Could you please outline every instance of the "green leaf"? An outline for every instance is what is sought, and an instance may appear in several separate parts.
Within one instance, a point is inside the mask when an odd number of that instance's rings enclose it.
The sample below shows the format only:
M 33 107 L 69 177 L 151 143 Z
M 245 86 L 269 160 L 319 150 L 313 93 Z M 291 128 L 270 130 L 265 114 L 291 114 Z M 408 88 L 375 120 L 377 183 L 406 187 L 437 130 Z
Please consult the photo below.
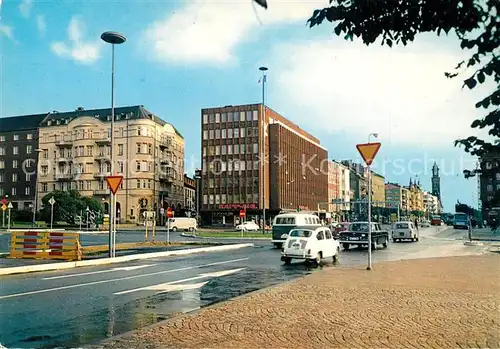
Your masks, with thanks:
M 337 25 L 334 30 L 335 34 L 338 36 L 339 36 L 342 30 L 341 31 L 341 26 L 339 25 Z
M 476 86 L 477 82 L 474 78 L 475 77 L 472 77 L 464 81 L 464 84 L 470 89 L 472 89 Z
M 392 47 L 392 40 L 391 39 L 387 39 L 386 42 L 389 47 Z
M 478 73 L 477 78 L 480 84 L 484 83 L 485 79 L 485 74 L 483 72 L 479 72 L 479 75 Z
M 471 125 L 471 128 L 475 128 L 480 127 L 482 123 L 481 120 L 477 119 L 473 121 Z

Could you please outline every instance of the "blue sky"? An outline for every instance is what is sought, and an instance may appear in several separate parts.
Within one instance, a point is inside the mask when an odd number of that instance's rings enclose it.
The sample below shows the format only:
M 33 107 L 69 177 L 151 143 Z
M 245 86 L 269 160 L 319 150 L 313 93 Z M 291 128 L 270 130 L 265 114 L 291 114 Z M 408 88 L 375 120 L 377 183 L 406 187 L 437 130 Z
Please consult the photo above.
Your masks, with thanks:
M 328 149 L 330 159 L 360 159 L 354 145 L 366 141 L 369 132 L 378 132 L 383 145 L 374 167 L 391 181 L 407 184 L 410 178 L 418 176 L 425 189 L 430 190 L 430 170 L 435 159 L 442 169 L 442 194 L 446 210 L 452 210 L 457 199 L 468 204 L 476 203 L 476 182 L 464 180 L 461 171 L 475 162 L 461 150 L 453 147 L 454 138 L 475 134 L 468 126 L 480 113 L 474 109 L 474 103 L 491 90 L 491 85 L 474 92 L 461 89 L 461 80 L 446 80 L 443 75 L 468 53 L 461 52 L 454 37 L 419 36 L 413 45 L 390 49 L 376 45 L 368 47 L 359 42 L 347 42 L 331 35 L 332 29 L 328 24 L 309 30 L 305 23 L 313 9 L 327 6 L 327 1 L 314 0 L 298 2 L 269 0 L 269 11 L 251 7 L 250 0 L 216 1 L 209 0 L 179 1 L 52 1 L 2 0 L 0 4 L 0 53 L 2 60 L 0 103 L 0 116 L 72 110 L 81 105 L 86 109 L 106 107 L 110 102 L 110 48 L 99 41 L 100 34 L 108 29 L 123 32 L 129 40 L 116 48 L 116 106 L 141 104 L 178 128 L 185 135 L 187 168 L 190 175 L 200 156 L 200 108 L 261 102 L 258 66 L 269 66 L 267 104 L 319 138 Z

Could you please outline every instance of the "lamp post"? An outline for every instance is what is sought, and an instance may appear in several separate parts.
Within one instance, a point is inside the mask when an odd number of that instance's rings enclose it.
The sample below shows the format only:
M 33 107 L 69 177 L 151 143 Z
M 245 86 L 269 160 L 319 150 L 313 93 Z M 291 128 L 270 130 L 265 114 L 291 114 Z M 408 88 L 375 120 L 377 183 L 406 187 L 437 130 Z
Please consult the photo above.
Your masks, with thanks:
M 115 118 L 114 111 L 114 84 L 115 62 L 115 45 L 124 43 L 126 39 L 124 35 L 120 33 L 111 31 L 107 31 L 101 35 L 101 39 L 112 46 L 112 54 L 111 85 L 111 134 L 110 138 L 111 144 L 110 149 L 111 175 L 114 175 L 115 168 L 114 163 L 114 122 Z M 109 257 L 115 257 L 115 230 L 114 228 L 116 224 L 115 218 L 116 212 L 116 197 L 110 190 L 110 210 L 109 233 Z
M 367 270 L 371 270 L 372 268 L 372 235 L 371 218 L 372 186 L 371 166 L 369 165 L 367 166 L 368 172 L 368 211 L 368 263 Z M 378 138 L 378 133 L 370 133 L 368 136 L 368 143 L 370 143 L 370 141 L 371 137 Z
M 35 182 L 34 195 L 33 214 L 33 224 L 32 222 L 33 228 L 35 228 L 36 220 L 37 205 L 38 183 L 38 166 L 39 162 L 38 155 L 39 154 L 42 152 L 42 149 L 35 149 L 35 152 L 37 157 L 36 161 L 37 167 L 35 175 Z
M 266 72 L 269 71 L 267 67 L 262 66 L 258 69 L 262 72 L 262 121 L 263 128 L 262 141 L 262 148 L 261 153 L 262 155 L 261 160 L 263 165 L 262 168 L 262 175 L 263 189 L 262 193 L 263 209 L 263 223 L 262 232 L 265 233 L 266 223 L 266 182 L 265 149 L 265 144 L 266 144 L 265 140 L 267 131 L 266 128 L 266 118 L 265 95 L 265 85 L 267 78 Z

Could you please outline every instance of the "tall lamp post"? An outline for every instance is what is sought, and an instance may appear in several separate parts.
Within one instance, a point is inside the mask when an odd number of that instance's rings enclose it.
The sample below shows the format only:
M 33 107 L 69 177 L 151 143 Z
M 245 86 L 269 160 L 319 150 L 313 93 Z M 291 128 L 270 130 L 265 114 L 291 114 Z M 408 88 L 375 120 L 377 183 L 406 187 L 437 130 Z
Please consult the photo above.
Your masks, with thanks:
M 372 187 L 372 183 L 371 166 L 369 165 L 367 166 L 368 172 L 368 227 L 368 263 L 367 270 L 371 270 L 372 268 L 372 236 L 371 217 Z M 368 143 L 370 143 L 371 139 L 371 137 L 378 138 L 378 133 L 370 133 L 368 136 Z
M 38 198 L 37 199 L 38 189 L 38 177 L 39 175 L 38 170 L 38 165 L 37 167 L 35 175 L 35 183 L 34 194 L 33 213 L 33 220 L 32 224 L 33 228 L 35 228 L 36 222 L 37 202 Z M 36 162 L 37 166 L 39 163 L 38 155 L 42 152 L 42 149 L 35 149 L 36 156 L 37 156 Z
M 265 233 L 266 223 L 266 182 L 265 151 L 266 125 L 266 118 L 265 95 L 265 85 L 267 78 L 267 74 L 268 68 L 262 65 L 259 69 L 262 73 L 262 79 L 261 77 L 262 87 L 262 123 L 263 127 L 261 156 L 262 166 L 262 173 L 263 189 L 262 193 L 263 209 L 263 223 L 262 232 Z
M 115 119 L 114 110 L 114 85 L 115 63 L 115 45 L 124 43 L 126 39 L 124 35 L 120 33 L 111 31 L 107 31 L 101 35 L 101 39 L 105 42 L 111 44 L 112 48 L 112 60 L 111 83 L 111 135 L 110 139 L 111 143 L 110 149 L 111 175 L 114 175 L 115 171 L 114 160 L 114 123 Z M 115 219 L 116 213 L 116 196 L 110 192 L 110 203 L 109 238 L 109 257 L 115 257 L 115 247 L 116 233 L 115 229 L 116 223 Z

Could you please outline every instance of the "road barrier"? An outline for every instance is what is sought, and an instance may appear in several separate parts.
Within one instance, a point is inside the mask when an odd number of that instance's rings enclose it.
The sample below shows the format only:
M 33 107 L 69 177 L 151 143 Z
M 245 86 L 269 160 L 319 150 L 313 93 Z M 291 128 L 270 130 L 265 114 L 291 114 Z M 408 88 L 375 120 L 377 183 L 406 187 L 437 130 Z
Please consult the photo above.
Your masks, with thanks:
M 82 248 L 79 242 L 79 234 L 72 232 L 62 232 L 18 231 L 13 231 L 11 234 L 11 248 L 9 258 L 21 258 L 44 259 L 60 259 L 70 261 L 81 261 L 83 256 Z

